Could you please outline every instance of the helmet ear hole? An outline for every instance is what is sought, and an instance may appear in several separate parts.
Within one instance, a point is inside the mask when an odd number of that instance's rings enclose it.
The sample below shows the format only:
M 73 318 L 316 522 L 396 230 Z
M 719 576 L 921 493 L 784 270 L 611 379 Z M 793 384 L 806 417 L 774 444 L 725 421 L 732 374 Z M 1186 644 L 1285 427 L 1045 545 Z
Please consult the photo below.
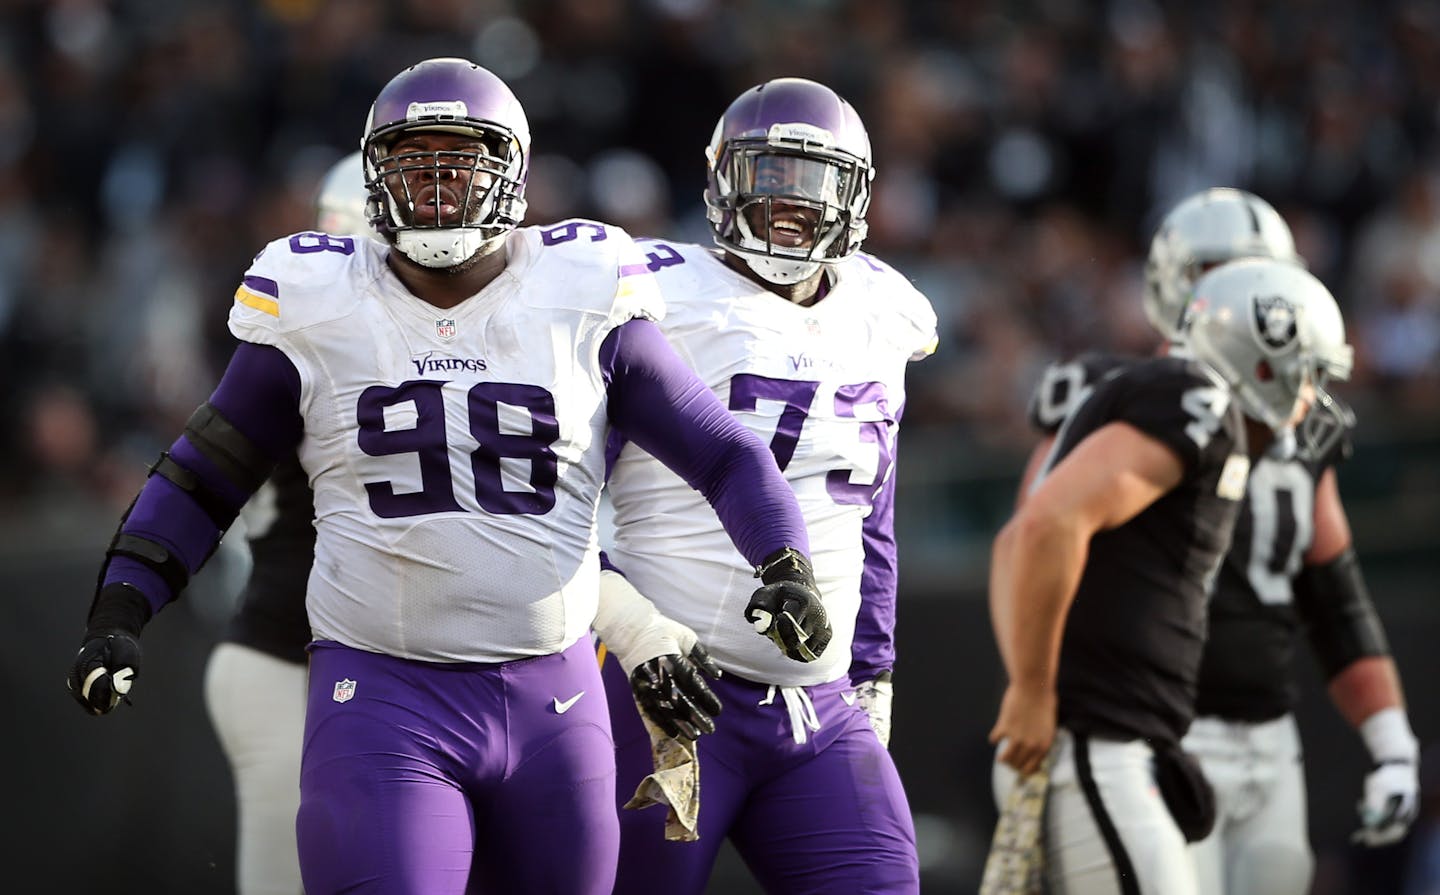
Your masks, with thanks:
M 1267 360 L 1262 359 L 1256 364 L 1255 373 L 1256 380 L 1263 383 L 1267 383 L 1272 381 L 1276 378 L 1273 369 Z

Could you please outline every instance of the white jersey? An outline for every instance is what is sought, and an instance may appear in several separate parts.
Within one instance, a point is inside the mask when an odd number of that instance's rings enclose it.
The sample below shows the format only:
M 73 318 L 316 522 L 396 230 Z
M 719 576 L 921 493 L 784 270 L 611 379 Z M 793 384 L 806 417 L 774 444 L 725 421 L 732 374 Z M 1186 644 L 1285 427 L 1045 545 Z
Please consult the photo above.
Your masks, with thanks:
M 598 350 L 608 332 L 633 317 L 660 318 L 664 310 L 643 256 L 623 230 L 572 220 L 552 227 L 518 229 L 507 238 L 507 269 L 480 292 L 451 309 L 439 309 L 413 296 L 386 266 L 387 247 L 364 239 L 305 233 L 278 240 L 258 255 L 236 295 L 229 326 L 238 339 L 279 347 L 299 370 L 304 436 L 298 452 L 315 494 L 317 542 L 306 602 L 314 637 L 376 652 L 435 662 L 495 662 L 558 652 L 587 633 L 599 598 L 595 508 L 603 481 L 607 408 Z
M 758 582 L 704 498 L 658 461 L 631 443 L 623 446 L 608 479 L 616 529 L 612 561 L 664 614 L 691 627 L 724 669 L 754 681 L 789 686 L 811 685 L 838 679 L 848 668 L 865 560 L 862 529 L 878 489 L 889 485 L 897 422 L 905 399 L 904 376 L 908 362 L 931 353 L 935 339 L 935 316 L 927 300 L 902 275 L 862 254 L 830 267 L 836 278 L 827 296 L 810 308 L 793 304 L 725 265 L 716 252 L 697 246 L 644 242 L 668 309 L 662 328 L 678 353 L 742 423 L 768 443 L 798 499 L 805 518 L 815 572 L 833 630 L 833 641 L 819 660 L 805 665 L 786 658 L 744 621 L 743 611 Z

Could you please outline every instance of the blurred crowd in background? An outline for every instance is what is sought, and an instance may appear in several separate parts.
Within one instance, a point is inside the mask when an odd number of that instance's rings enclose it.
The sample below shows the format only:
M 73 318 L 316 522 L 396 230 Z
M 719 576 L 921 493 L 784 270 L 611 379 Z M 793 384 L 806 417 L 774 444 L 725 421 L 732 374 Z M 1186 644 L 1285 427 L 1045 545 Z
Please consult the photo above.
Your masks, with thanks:
M 1341 389 L 1367 428 L 1440 433 L 1440 5 L 1433 0 L 1235 0 L 1205 4 L 1132 0 L 734 0 L 0 0 L 0 407 L 0 522 L 40 532 L 87 512 L 108 533 L 154 459 L 212 388 L 234 344 L 224 325 L 233 291 L 250 258 L 271 239 L 311 226 L 315 183 L 332 161 L 357 148 L 370 100 L 395 72 L 428 56 L 467 56 L 504 77 L 525 105 L 534 134 L 528 224 L 585 215 L 621 225 L 635 234 L 705 242 L 703 149 L 720 114 L 735 95 L 764 79 L 793 74 L 826 82 L 854 103 L 869 127 L 878 172 L 866 248 L 910 276 L 933 301 L 941 322 L 940 351 L 913 369 L 906 425 L 937 444 L 980 446 L 1019 465 L 1031 442 L 1024 407 L 1043 364 L 1086 348 L 1149 352 L 1156 339 L 1142 317 L 1143 260 L 1154 225 L 1175 201 L 1206 186 L 1242 186 L 1271 201 L 1290 223 L 1309 266 L 1338 296 L 1359 358 L 1355 381 Z M 974 526 L 980 542 L 995 527 L 988 518 Z
M 1386 390 L 1386 405 L 1422 419 L 1440 409 L 1440 6 L 1427 0 L 1152 3 L 1147 0 L 988 2 L 902 0 L 282 0 L 188 3 L 181 0 L 0 0 L 0 324 L 1 496 L 5 501 L 77 487 L 124 505 L 146 463 L 210 389 L 232 346 L 224 324 L 231 293 L 249 258 L 271 239 L 308 226 L 314 180 L 330 161 L 357 146 L 370 99 L 392 73 L 429 55 L 466 55 L 505 77 L 526 106 L 535 133 L 529 222 L 590 215 L 648 235 L 704 241 L 702 147 L 731 97 L 767 77 L 796 74 L 827 82 L 856 104 L 870 128 L 878 171 L 868 248 L 911 276 L 931 297 L 942 320 L 942 351 L 916 371 L 908 419 L 1003 448 L 1028 444 L 1022 409 L 1042 363 L 1086 346 L 1146 351 L 1154 340 L 1138 309 L 1149 232 L 1169 204 L 1205 185 L 1244 186 L 1272 202 L 1290 222 L 1309 265 L 1339 297 L 1360 355 L 1358 381 L 1346 394 L 1365 407 L 1367 390 Z

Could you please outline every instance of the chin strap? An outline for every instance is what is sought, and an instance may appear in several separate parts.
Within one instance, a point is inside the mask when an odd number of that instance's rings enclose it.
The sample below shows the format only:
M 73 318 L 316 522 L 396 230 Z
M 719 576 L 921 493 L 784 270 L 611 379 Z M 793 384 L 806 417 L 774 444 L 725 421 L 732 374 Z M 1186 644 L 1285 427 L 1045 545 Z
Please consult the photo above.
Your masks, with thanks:
M 496 239 L 503 239 L 506 231 L 497 235 L 491 232 L 491 228 L 455 228 L 451 229 L 412 229 L 399 231 L 395 238 L 395 248 L 416 263 L 427 268 L 442 269 L 454 267 L 468 260 L 484 249 L 487 244 Z
M 821 267 L 820 262 L 795 260 L 747 254 L 743 256 L 746 264 L 758 275 L 767 281 L 779 285 L 791 285 L 807 279 L 816 273 Z

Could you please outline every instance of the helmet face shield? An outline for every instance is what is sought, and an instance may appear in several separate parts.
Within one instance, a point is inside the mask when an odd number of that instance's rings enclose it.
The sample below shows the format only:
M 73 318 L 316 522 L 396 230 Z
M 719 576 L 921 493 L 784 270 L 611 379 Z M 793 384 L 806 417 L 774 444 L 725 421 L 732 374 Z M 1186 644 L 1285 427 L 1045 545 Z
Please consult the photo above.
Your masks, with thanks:
M 844 256 L 845 243 L 841 237 L 850 225 L 857 189 L 862 178 L 857 161 L 773 150 L 768 144 L 747 141 L 731 144 L 717 166 L 716 179 L 733 211 L 732 220 L 739 247 L 773 256 L 820 261 L 835 260 Z
M 800 78 L 783 78 L 762 83 L 739 96 L 721 116 L 706 150 L 708 174 L 704 197 L 715 244 L 741 257 L 762 278 L 777 284 L 793 283 L 816 273 L 820 265 L 844 260 L 858 250 L 867 233 L 866 215 L 874 172 L 868 135 L 854 108 L 827 86 Z

